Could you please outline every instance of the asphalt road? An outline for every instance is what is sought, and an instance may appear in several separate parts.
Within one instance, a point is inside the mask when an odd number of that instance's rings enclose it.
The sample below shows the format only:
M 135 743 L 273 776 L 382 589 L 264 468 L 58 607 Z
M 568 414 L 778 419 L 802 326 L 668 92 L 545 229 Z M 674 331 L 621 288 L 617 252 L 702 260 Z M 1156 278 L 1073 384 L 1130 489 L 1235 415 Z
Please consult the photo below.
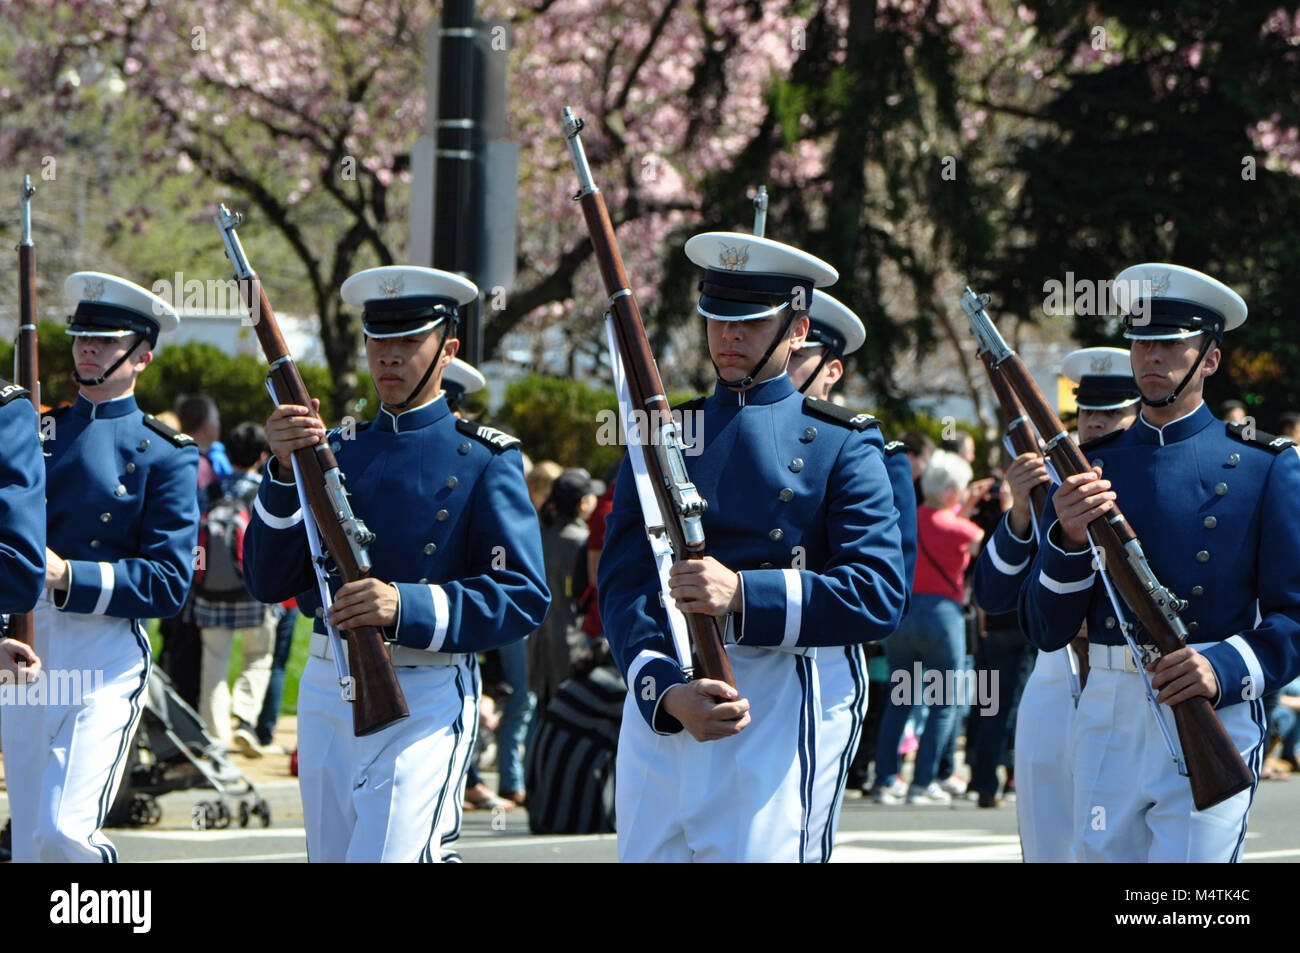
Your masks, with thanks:
M 1020 856 L 1014 807 L 1010 802 L 997 809 L 978 809 L 973 802 L 961 801 L 949 806 L 881 806 L 854 795 L 845 803 L 833 863 L 935 862 L 1019 862 Z M 272 825 L 268 828 L 193 830 L 193 806 L 212 793 L 199 791 L 176 792 L 159 799 L 164 813 L 158 826 L 108 831 L 124 862 L 305 862 L 306 848 L 296 780 L 270 780 L 258 786 L 272 807 Z M 466 862 L 554 863 L 559 862 L 616 862 L 616 836 L 530 836 L 525 812 L 517 810 L 494 815 L 484 812 L 467 812 L 458 849 Z M 1300 777 L 1287 782 L 1263 782 L 1252 809 L 1245 854 L 1246 862 L 1300 860 L 1300 826 L 1294 822 L 1300 798 Z M 0 811 L 7 815 L 7 798 L 0 794 Z

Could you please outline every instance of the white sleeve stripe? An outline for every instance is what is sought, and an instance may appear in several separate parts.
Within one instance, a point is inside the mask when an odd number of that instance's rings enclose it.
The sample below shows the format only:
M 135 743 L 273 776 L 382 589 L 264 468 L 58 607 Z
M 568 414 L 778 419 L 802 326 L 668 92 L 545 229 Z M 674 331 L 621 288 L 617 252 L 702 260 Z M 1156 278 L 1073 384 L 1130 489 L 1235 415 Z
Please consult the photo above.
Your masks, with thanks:
M 786 594 L 786 607 L 784 632 L 780 645 L 784 647 L 797 647 L 801 627 L 802 605 L 802 579 L 799 571 L 794 569 L 783 569 Z
M 1044 571 L 1040 570 L 1039 581 L 1044 587 L 1057 594 L 1068 594 L 1085 591 L 1091 588 L 1094 583 L 1095 571 L 1091 573 L 1084 579 L 1073 582 L 1061 582 L 1051 578 Z
M 112 598 L 115 586 L 115 571 L 112 563 L 98 562 L 100 577 L 100 592 L 95 606 L 91 613 L 95 614 L 103 614 L 107 609 Z
M 1018 564 L 1012 565 L 1003 560 L 997 551 L 994 538 L 990 538 L 987 548 L 993 567 L 1004 575 L 1013 576 L 1027 567 L 1030 561 L 1028 557 Z
M 1003 517 L 1008 535 L 1014 541 L 1027 544 L 1033 542 L 1037 535 L 1037 523 L 1031 518 L 1029 522 L 1030 528 L 1027 537 L 1022 539 L 1015 534 L 1010 525 L 1010 515 L 1009 513 Z
M 449 603 L 444 590 L 438 585 L 430 584 L 429 588 L 432 594 L 435 616 L 435 630 L 427 650 L 436 652 L 440 651 L 445 641 L 449 624 Z
M 1045 537 L 1049 546 L 1064 557 L 1071 558 L 1085 557 L 1090 560 L 1093 558 L 1091 548 L 1086 548 L 1076 552 L 1068 552 L 1058 547 L 1052 538 L 1052 529 L 1059 525 L 1059 520 L 1054 522 L 1048 529 Z
M 629 688 L 637 683 L 639 674 L 647 663 L 655 659 L 663 659 L 667 661 L 672 661 L 676 664 L 675 660 L 670 659 L 666 654 L 647 649 L 643 649 L 633 660 L 628 671 L 627 684 Z
M 1245 685 L 1235 687 L 1244 692 L 1247 688 L 1254 689 L 1249 698 L 1259 698 L 1263 696 L 1265 683 L 1262 666 L 1254 650 L 1241 634 L 1235 634 L 1224 641 L 1230 645 L 1239 653 L 1247 668 L 1253 684 L 1249 686 Z M 1220 686 L 1221 693 L 1229 688 L 1229 686 Z
M 268 527 L 279 530 L 291 528 L 301 523 L 303 518 L 301 508 L 297 509 L 290 517 L 277 517 L 270 513 L 264 506 L 260 497 L 255 497 L 254 502 L 254 510 Z

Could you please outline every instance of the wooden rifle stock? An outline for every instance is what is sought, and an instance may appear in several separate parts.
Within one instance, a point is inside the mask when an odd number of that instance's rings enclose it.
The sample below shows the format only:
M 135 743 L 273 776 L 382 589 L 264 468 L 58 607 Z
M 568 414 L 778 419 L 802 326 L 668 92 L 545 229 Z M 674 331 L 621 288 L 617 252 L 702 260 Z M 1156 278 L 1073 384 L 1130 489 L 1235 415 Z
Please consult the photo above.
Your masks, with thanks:
M 30 235 L 30 200 L 34 192 L 29 177 L 25 176 L 22 197 L 22 227 L 20 243 L 18 247 L 20 304 L 19 329 L 15 352 L 16 382 L 28 391 L 29 397 L 36 411 L 39 433 L 41 408 L 39 393 L 39 363 L 37 329 L 35 248 Z M 34 648 L 34 617 L 32 613 L 11 615 L 9 622 L 8 636 Z
M 982 351 L 980 355 L 1002 411 L 1007 435 L 1017 456 L 1026 453 L 1041 453 L 1035 432 L 1019 400 L 1005 378 L 1000 367 L 994 364 L 992 356 L 988 351 Z M 1047 495 L 1047 486 L 1041 483 L 1030 490 L 1032 517 L 1036 524 L 1046 507 Z
M 346 630 L 349 669 L 353 682 L 352 698 L 355 736 L 373 734 L 408 716 L 409 711 L 380 630 L 372 625 Z M 350 540 L 344 518 L 346 499 L 342 494 L 342 477 L 335 457 L 327 442 L 294 451 L 293 456 L 302 475 L 307 501 L 325 549 L 345 584 L 368 576 L 369 568 L 361 566 L 353 547 L 354 541 L 363 549 L 370 539 Z M 275 396 L 282 403 L 303 405 L 312 414 L 312 400 L 286 344 L 259 278 L 244 263 L 232 259 L 241 293 L 250 314 L 260 343 L 271 367 L 268 377 L 273 381 Z M 232 247 L 243 257 L 231 224 L 229 228 L 228 256 Z M 336 490 L 332 490 L 333 471 L 337 476 Z M 217 222 L 227 234 L 221 215 Z
M 1097 518 L 1088 525 L 1088 533 L 1104 554 L 1105 569 L 1126 605 L 1135 614 L 1162 657 L 1185 646 L 1174 621 L 1181 606 L 1167 589 L 1160 586 L 1149 573 L 1145 582 L 1138 570 L 1140 543 L 1116 504 L 1109 514 Z M 1171 705 L 1197 811 L 1205 810 L 1253 786 L 1255 780 L 1207 697 L 1199 696 Z M 1012 352 L 997 364 L 1040 434 L 1045 436 L 1050 457 L 1061 479 L 1092 470 L 1088 462 L 1038 388 L 1019 356 Z
M 626 374 L 633 410 L 644 410 L 648 422 L 642 433 L 643 441 L 657 439 L 660 443 L 643 447 L 645 462 L 673 552 L 677 558 L 701 559 L 707 554 L 702 532 L 697 540 L 688 541 L 678 502 L 672 494 L 672 481 L 655 449 L 664 445 L 659 436 L 675 425 L 635 298 L 632 294 L 608 211 L 599 189 L 584 187 L 576 197 L 581 205 L 610 303 L 618 346 Z M 683 614 L 690 632 L 697 675 L 725 682 L 735 688 L 735 680 L 715 617 L 689 612 Z M 570 140 L 576 139 L 582 123 L 574 120 Z M 579 169 L 580 179 L 586 177 L 585 156 Z

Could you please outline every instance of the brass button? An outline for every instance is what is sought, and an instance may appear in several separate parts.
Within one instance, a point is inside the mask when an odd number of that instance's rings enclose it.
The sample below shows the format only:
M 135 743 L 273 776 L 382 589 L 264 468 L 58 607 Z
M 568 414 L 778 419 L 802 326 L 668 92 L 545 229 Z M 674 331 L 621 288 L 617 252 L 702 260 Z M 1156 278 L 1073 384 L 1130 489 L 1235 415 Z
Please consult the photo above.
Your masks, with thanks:
M 806 442 L 810 442 L 816 438 L 818 434 L 818 429 L 814 426 L 810 426 L 805 429 L 802 439 Z
M 1193 587 L 1191 591 L 1191 596 L 1198 597 L 1204 594 L 1204 588 L 1199 585 Z
M 419 583 L 420 584 L 428 584 L 428 580 L 427 577 L 423 577 L 418 581 Z
M 137 450 L 142 452 L 148 449 L 150 445 L 150 439 L 144 439 L 139 442 Z
M 1226 494 L 1228 490 L 1228 484 L 1220 482 L 1213 488 L 1216 495 L 1222 496 Z
M 783 537 L 783 532 L 780 528 L 776 528 L 770 531 L 769 536 L 770 539 L 775 542 L 779 542 Z
M 1205 550 L 1202 550 L 1196 553 L 1196 560 L 1201 563 L 1205 563 L 1209 561 L 1210 556 L 1209 552 Z
M 331 441 L 330 446 L 332 450 L 336 453 L 341 452 L 341 442 L 337 441 Z
M 125 469 L 128 474 L 135 472 L 136 468 L 136 464 L 134 462 L 130 462 L 126 465 Z
M 1105 627 L 1108 629 L 1113 629 L 1115 626 L 1117 621 L 1114 616 L 1108 616 L 1105 621 Z
M 462 455 L 466 455 L 470 452 L 471 444 L 467 441 L 461 443 L 458 448 L 458 453 Z
M 804 463 L 803 459 L 795 457 L 788 466 L 789 466 L 790 471 L 797 473 L 803 469 Z
M 436 544 L 430 542 L 424 546 L 423 552 L 427 555 L 433 555 L 436 551 Z
M 1198 628 L 1198 622 L 1194 621 L 1188 623 L 1187 628 L 1189 633 L 1194 633 Z
M 315 616 L 318 618 L 323 618 L 325 613 L 323 607 L 318 606 L 315 610 Z
M 124 485 L 119 484 L 113 491 L 116 497 L 121 498 L 126 495 L 127 491 Z
M 92 539 L 89 544 L 91 548 L 96 549 L 100 547 L 101 541 L 97 539 Z
M 439 522 L 446 521 L 449 515 L 448 511 L 444 509 L 440 509 L 436 514 L 436 518 Z
M 1213 516 L 1209 516 L 1204 519 L 1204 527 L 1211 530 L 1217 526 L 1217 518 Z
M 769 569 L 774 568 L 774 564 L 770 562 L 765 562 L 760 565 L 760 569 Z
M 1100 467 L 1104 467 L 1104 460 L 1100 458 L 1095 458 L 1089 461 L 1092 466 Z
M 100 514 L 100 518 L 103 523 L 107 523 L 111 521 L 112 517 L 112 513 L 107 512 Z
M 1235 467 L 1240 462 L 1240 455 L 1234 451 L 1227 457 L 1227 465 L 1230 467 Z
M 449 489 L 454 489 L 458 484 L 458 480 L 456 476 L 451 476 L 446 479 L 445 486 Z
M 793 499 L 794 495 L 792 488 L 786 487 L 781 490 L 778 497 L 784 502 L 788 502 Z

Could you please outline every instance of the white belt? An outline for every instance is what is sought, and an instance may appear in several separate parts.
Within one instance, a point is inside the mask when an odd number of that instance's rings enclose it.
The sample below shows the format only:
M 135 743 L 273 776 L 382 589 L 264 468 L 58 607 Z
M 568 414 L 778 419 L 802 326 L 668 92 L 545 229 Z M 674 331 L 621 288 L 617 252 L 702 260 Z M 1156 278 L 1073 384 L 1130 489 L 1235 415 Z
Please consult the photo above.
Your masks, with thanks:
M 1127 672 L 1133 674 L 1138 674 L 1139 670 L 1134 662 L 1133 655 L 1127 644 L 1118 646 L 1106 645 L 1089 642 L 1088 649 L 1089 662 L 1090 668 Z
M 448 666 L 467 663 L 471 657 L 467 654 L 457 654 L 427 651 L 400 645 L 389 645 L 389 653 L 394 667 L 427 666 Z M 331 642 L 327 634 L 312 632 L 309 646 L 309 655 L 328 661 L 333 661 Z

